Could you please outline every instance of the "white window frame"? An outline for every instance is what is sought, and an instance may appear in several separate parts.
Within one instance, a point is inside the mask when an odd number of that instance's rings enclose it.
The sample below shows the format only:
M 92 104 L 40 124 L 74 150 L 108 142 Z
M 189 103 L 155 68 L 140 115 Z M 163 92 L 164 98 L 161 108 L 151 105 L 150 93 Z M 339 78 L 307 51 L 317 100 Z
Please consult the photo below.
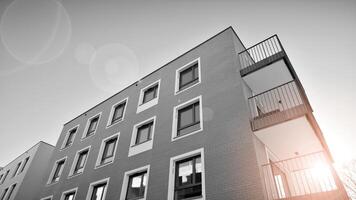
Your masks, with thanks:
M 74 188 L 67 190 L 63 192 L 62 193 L 60 200 L 64 200 L 65 199 L 65 195 L 69 194 L 67 193 L 75 192 L 73 199 L 74 200 L 75 200 L 77 193 L 78 187 L 77 187 L 75 188 Z
M 147 196 L 148 186 L 149 181 L 150 165 L 148 165 L 128 171 L 125 172 L 124 175 L 122 187 L 120 196 L 120 200 L 125 200 L 127 192 L 128 186 L 129 177 L 134 174 L 142 172 L 147 171 L 147 181 L 145 191 L 144 198 L 137 199 L 140 200 L 146 200 Z
M 92 136 L 94 136 L 98 129 L 100 123 L 101 115 L 102 117 L 102 112 L 100 112 L 96 114 L 89 118 L 88 118 L 83 134 L 81 140 L 84 140 L 91 137 Z M 91 122 L 91 120 L 95 118 L 95 117 L 99 117 L 98 120 L 96 128 L 94 132 L 94 134 L 93 132 L 90 136 L 86 136 L 87 132 L 89 128 L 89 126 Z
M 47 183 L 48 186 L 51 185 L 55 184 L 59 182 L 62 176 L 63 171 L 66 165 L 67 160 L 67 156 L 64 157 L 55 161 L 53 166 L 48 180 Z M 59 162 L 63 161 L 64 159 L 64 163 L 63 166 L 60 171 L 59 174 L 59 180 L 55 182 L 52 182 L 53 177 Z
M 24 170 L 25 171 L 26 166 L 29 164 L 31 157 L 32 156 L 27 156 L 22 162 L 22 163 L 18 172 L 17 175 L 21 174 Z M 26 163 L 26 159 L 28 159 L 27 161 Z
M 47 196 L 40 199 L 41 200 L 52 200 L 53 199 L 53 195 L 49 195 L 51 196 Z
M 22 162 L 24 161 L 20 161 L 19 164 L 18 162 L 15 168 L 16 171 L 14 171 L 12 177 L 10 178 L 13 178 L 18 175 L 20 168 L 21 170 Z
M 97 169 L 108 165 L 114 163 L 116 157 L 116 153 L 118 146 L 120 136 L 120 132 L 119 132 L 115 134 L 105 138 L 102 140 L 98 156 L 96 162 L 95 169 Z M 108 162 L 104 164 L 101 164 L 101 160 L 103 156 L 105 146 L 107 141 L 108 141 L 116 137 L 117 139 L 116 144 L 114 150 L 114 154 L 111 161 Z
M 84 148 L 77 151 L 76 153 L 73 161 L 72 164 L 70 171 L 68 175 L 68 179 L 75 177 L 84 173 L 87 162 L 89 158 L 91 146 L 91 145 Z M 85 151 L 88 150 L 87 156 L 83 167 L 83 171 L 79 173 L 74 174 L 74 171 L 77 164 L 79 158 L 79 154 Z
M 67 131 L 64 139 L 61 146 L 60 151 L 61 151 L 68 148 L 73 145 L 73 143 L 70 145 L 66 147 L 65 148 L 65 144 L 66 144 L 69 137 L 70 132 L 75 129 L 77 129 L 74 135 L 73 141 L 74 143 L 74 140 L 79 130 L 79 126 L 80 126 L 79 124 L 71 128 Z
M 206 199 L 205 186 L 205 163 L 204 152 L 204 148 L 201 148 L 173 157 L 170 158 L 169 179 L 168 186 L 168 195 L 167 200 L 174 200 L 175 184 L 175 178 L 176 162 L 178 162 L 184 159 L 198 155 L 202 156 L 201 157 L 202 171 L 202 196 L 203 197 L 194 199 L 195 200 L 204 200 Z
M 172 131 L 171 140 L 172 142 L 186 137 L 202 131 L 203 131 L 203 121 L 204 123 L 203 116 L 203 115 L 202 96 L 203 95 L 201 95 L 189 100 L 174 107 L 173 112 L 173 116 Z M 178 111 L 183 108 L 192 104 L 196 102 L 199 102 L 200 121 L 200 129 L 193 131 L 190 133 L 185 134 L 181 136 L 178 136 L 177 132 L 178 118 Z
M 175 85 L 175 90 L 174 95 L 176 95 L 193 87 L 201 83 L 201 64 L 200 57 L 197 58 L 185 65 L 181 67 L 176 70 Z M 198 82 L 188 87 L 181 90 L 179 90 L 180 77 L 180 73 L 186 69 L 190 67 L 196 63 L 197 62 L 198 64 L 198 72 L 199 76 L 198 78 Z
M 149 150 L 153 148 L 154 135 L 155 131 L 155 127 L 157 122 L 156 120 L 156 116 L 151 117 L 139 123 L 134 125 L 131 137 L 130 147 L 129 148 L 128 157 L 134 156 L 135 155 Z M 137 145 L 135 144 L 138 130 L 139 127 L 147 123 L 149 123 L 152 121 L 153 123 L 151 133 L 151 139 L 143 143 Z
M 106 185 L 103 196 L 104 200 L 106 199 L 106 196 L 109 184 L 110 178 L 111 177 L 108 177 L 103 179 L 90 183 L 87 194 L 86 199 L 86 200 L 90 200 L 92 195 L 93 189 L 95 186 L 103 183 L 106 183 Z
M 111 108 L 111 109 L 109 117 L 107 124 L 107 127 L 105 128 L 108 128 L 123 121 L 124 121 L 124 119 L 128 102 L 129 97 L 126 98 L 114 104 Z M 120 118 L 122 119 L 113 123 L 112 122 L 113 117 L 114 113 L 116 107 L 121 104 L 123 103 L 126 102 L 125 105 L 122 118 Z
M 152 107 L 157 104 L 158 104 L 160 94 L 160 90 L 161 80 L 160 78 L 159 80 L 155 81 L 152 83 L 141 89 L 136 113 L 138 114 L 139 113 L 147 109 Z M 149 101 L 145 103 L 143 103 L 144 92 L 155 85 L 158 85 L 157 90 L 157 96 L 156 98 Z

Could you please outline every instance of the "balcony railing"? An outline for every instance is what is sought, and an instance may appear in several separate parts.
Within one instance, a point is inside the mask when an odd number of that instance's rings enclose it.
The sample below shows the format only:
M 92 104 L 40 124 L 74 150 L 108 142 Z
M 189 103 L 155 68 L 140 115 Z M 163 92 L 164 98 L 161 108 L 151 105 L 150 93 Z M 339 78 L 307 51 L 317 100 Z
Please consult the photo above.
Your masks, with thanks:
M 251 97 L 248 100 L 249 105 L 251 114 L 251 120 L 250 118 L 252 128 L 254 131 L 285 121 L 301 116 L 307 113 L 308 111 L 305 98 L 301 93 L 296 82 L 297 81 L 291 81 L 276 87 L 264 92 Z
M 245 75 L 261 67 L 265 66 L 274 61 L 275 61 L 280 58 L 284 55 L 284 51 L 282 46 L 276 34 L 265 40 L 239 53 L 239 56 L 241 64 L 241 75 Z
M 300 200 L 309 199 L 320 200 L 324 199 L 343 200 L 348 199 L 345 191 L 341 185 L 341 183 L 333 168 L 324 152 L 318 152 L 276 162 L 271 162 L 262 166 L 262 169 L 264 177 L 264 183 L 268 199 L 287 199 Z

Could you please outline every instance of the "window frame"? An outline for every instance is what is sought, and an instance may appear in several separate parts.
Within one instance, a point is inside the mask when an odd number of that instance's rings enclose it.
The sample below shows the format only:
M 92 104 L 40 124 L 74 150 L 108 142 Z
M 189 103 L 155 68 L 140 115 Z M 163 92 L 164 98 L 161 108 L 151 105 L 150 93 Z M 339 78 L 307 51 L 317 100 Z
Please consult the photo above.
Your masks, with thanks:
M 8 186 L 7 188 L 5 188 L 1 195 L 1 200 L 5 200 L 5 198 L 7 195 L 9 188 Z
M 23 160 L 22 165 L 18 173 L 19 174 L 21 174 L 24 170 L 28 162 L 29 162 L 30 156 L 26 157 L 24 161 Z
M 178 105 L 173 108 L 173 116 L 172 131 L 171 140 L 172 142 L 189 136 L 199 132 L 202 132 L 203 130 L 204 119 L 203 118 L 203 108 L 202 103 L 203 105 L 202 99 L 202 95 L 200 95 L 196 97 L 189 100 Z M 199 115 L 200 119 L 199 124 L 200 124 L 200 128 L 189 133 L 184 133 L 186 134 L 180 135 L 178 133 L 178 126 L 179 110 L 183 109 L 187 107 L 196 103 L 197 102 L 199 102 Z
M 107 128 L 108 128 L 125 120 L 124 119 L 126 113 L 128 102 L 129 97 L 125 97 L 127 98 L 123 99 L 116 103 L 111 107 L 110 114 L 108 120 L 106 129 Z M 113 122 L 115 111 L 115 109 L 122 104 L 125 103 L 124 109 L 123 112 L 121 119 L 114 121 Z
M 47 196 L 40 199 L 41 200 L 52 200 L 53 199 L 53 195 L 49 195 L 51 196 Z
M 11 178 L 13 178 L 17 175 L 22 164 L 22 161 L 20 161 L 16 166 L 15 171 L 13 173 Z
M 138 102 L 136 114 L 137 112 L 137 114 L 158 104 L 160 93 L 161 79 L 159 79 L 155 81 L 144 87 L 140 90 L 139 100 Z M 157 85 L 156 97 L 147 102 L 143 103 L 144 97 L 144 93 L 151 88 L 156 86 Z
M 74 195 L 73 200 L 75 200 L 77 193 L 78 187 L 77 187 L 75 188 L 74 188 L 67 190 L 63 192 L 62 192 L 60 200 L 65 200 L 67 194 L 73 193 L 74 191 Z
M 96 114 L 89 118 L 88 119 L 86 123 L 86 124 L 81 140 L 82 141 L 86 139 L 92 137 L 90 136 L 94 136 L 98 129 L 102 113 L 103 112 L 100 112 Z M 87 134 L 89 130 L 90 125 L 93 119 L 97 118 L 95 117 L 98 117 L 98 121 L 95 129 L 90 135 L 87 135 Z
M 156 123 L 157 123 L 156 119 L 156 115 L 138 123 L 133 126 L 133 130 L 131 136 L 131 140 L 129 150 L 128 157 L 134 156 L 135 155 L 149 150 L 153 148 L 153 143 L 155 131 Z M 153 124 L 151 130 L 150 139 L 142 143 L 138 144 L 136 144 L 136 141 L 138 132 L 138 128 L 146 124 L 150 123 L 153 122 Z
M 60 151 L 68 148 L 72 146 L 74 142 L 76 136 L 79 130 L 79 126 L 80 126 L 79 124 L 71 128 L 67 131 L 64 139 L 61 146 Z M 68 142 L 69 137 L 71 133 L 74 130 L 76 130 L 73 137 L 73 142 L 70 144 L 66 146 L 66 145 Z
M 201 71 L 201 60 L 199 56 L 198 58 L 197 58 L 181 67 L 176 70 L 175 83 L 175 88 L 174 95 L 176 95 L 181 93 L 184 91 L 188 90 L 193 87 L 200 84 L 202 82 Z M 180 88 L 180 82 L 181 78 L 180 77 L 180 73 L 191 67 L 195 65 L 197 62 L 198 66 L 198 82 L 195 83 L 185 88 L 181 89 Z
M 167 200 L 174 200 L 175 191 L 176 187 L 175 188 L 176 180 L 176 175 L 177 163 L 181 162 L 187 159 L 195 157 L 200 155 L 201 161 L 201 168 L 202 172 L 201 179 L 202 194 L 201 197 L 193 198 L 195 200 L 204 200 L 206 199 L 206 195 L 205 186 L 206 188 L 205 179 L 205 163 L 204 148 L 200 148 L 186 153 L 175 156 L 170 158 L 169 178 L 168 187 L 168 195 Z
M 55 161 L 50 174 L 49 178 L 47 182 L 47 185 L 51 185 L 55 184 L 59 182 L 62 176 L 62 174 L 66 165 L 67 157 L 67 156 L 64 157 Z M 56 171 L 57 171 L 58 163 L 63 162 L 61 161 L 65 162 L 63 163 L 63 167 L 60 170 L 59 174 L 58 178 L 59 177 L 57 181 L 53 181 L 54 176 Z
M 68 179 L 82 174 L 84 173 L 85 169 L 90 153 L 91 146 L 88 146 L 84 148 L 77 151 L 74 158 L 70 171 L 68 175 Z M 84 169 L 80 172 L 75 172 L 75 170 L 76 170 L 81 153 L 86 152 L 87 150 L 87 154 L 82 168 L 79 169 Z
M 16 189 L 17 183 L 12 184 L 10 187 L 9 185 L 7 192 L 5 197 L 4 195 L 4 200 L 9 200 L 13 194 L 15 189 Z
M 150 165 L 147 165 L 131 170 L 125 172 L 124 175 L 121 191 L 120 196 L 120 200 L 126 200 L 128 188 L 128 185 L 130 176 L 137 174 L 141 172 L 146 172 L 147 174 L 147 181 L 144 193 L 144 197 L 136 200 L 146 200 L 147 196 L 147 194 L 149 183 Z
M 5 181 L 7 177 L 10 172 L 10 169 L 6 170 L 7 171 L 3 174 L 5 175 L 3 176 L 1 181 L 0 184 L 3 184 Z
M 110 164 L 114 163 L 114 162 L 116 158 L 116 154 L 118 146 L 120 136 L 120 132 L 119 132 L 115 134 L 105 138 L 101 141 L 101 145 L 99 151 L 99 153 L 96 161 L 95 168 L 96 169 L 106 166 Z M 115 138 L 116 138 L 116 142 L 114 150 L 114 155 L 112 157 L 111 161 L 105 162 L 107 163 L 102 163 L 102 160 L 105 148 L 107 141 L 109 141 Z
M 87 194 L 86 199 L 86 200 L 90 200 L 92 198 L 93 192 L 95 187 L 102 184 L 105 184 L 105 186 L 103 194 L 103 200 L 105 200 L 108 188 L 109 187 L 110 177 L 108 177 L 103 179 L 90 183 Z

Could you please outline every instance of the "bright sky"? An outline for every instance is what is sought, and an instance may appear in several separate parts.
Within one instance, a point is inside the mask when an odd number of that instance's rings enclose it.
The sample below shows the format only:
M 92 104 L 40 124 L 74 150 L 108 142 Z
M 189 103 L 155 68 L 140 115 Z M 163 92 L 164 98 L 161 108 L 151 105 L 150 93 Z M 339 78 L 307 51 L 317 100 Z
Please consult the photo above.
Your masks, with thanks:
M 252 45 L 274 34 L 278 34 L 288 54 L 291 61 L 303 84 L 314 110 L 315 115 L 337 162 L 341 162 L 356 156 L 356 136 L 353 130 L 355 124 L 356 98 L 355 88 L 356 84 L 356 0 L 285 1 L 209 1 L 203 0 L 185 1 L 161 1 L 77 0 L 64 0 L 59 3 L 54 0 L 1 0 L 0 5 L 0 32 L 1 36 L 0 57 L 0 166 L 4 166 L 36 143 L 42 140 L 55 145 L 63 124 L 110 96 L 129 84 L 178 56 L 229 26 L 233 27 L 246 46 Z

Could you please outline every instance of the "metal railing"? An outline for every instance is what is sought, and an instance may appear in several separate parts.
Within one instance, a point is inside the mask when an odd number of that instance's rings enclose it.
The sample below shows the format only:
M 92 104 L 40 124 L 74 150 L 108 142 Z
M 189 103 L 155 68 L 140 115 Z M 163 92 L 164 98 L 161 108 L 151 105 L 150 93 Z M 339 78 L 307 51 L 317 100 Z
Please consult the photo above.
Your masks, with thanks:
M 316 199 L 314 200 L 323 199 L 348 199 L 346 193 L 344 193 L 340 186 L 340 182 L 332 166 L 324 152 L 322 151 L 275 162 L 271 162 L 262 166 L 262 171 L 263 171 L 265 187 L 268 199 Z
M 304 98 L 301 94 L 296 81 L 291 81 L 261 93 L 248 98 L 248 100 L 251 116 L 251 122 L 254 130 L 267 126 L 299 116 L 306 113 L 307 109 Z
M 278 35 L 274 35 L 270 37 L 251 47 L 239 53 L 239 56 L 242 67 L 241 69 L 247 68 L 248 67 L 280 52 L 284 51 L 282 46 L 277 36 Z

